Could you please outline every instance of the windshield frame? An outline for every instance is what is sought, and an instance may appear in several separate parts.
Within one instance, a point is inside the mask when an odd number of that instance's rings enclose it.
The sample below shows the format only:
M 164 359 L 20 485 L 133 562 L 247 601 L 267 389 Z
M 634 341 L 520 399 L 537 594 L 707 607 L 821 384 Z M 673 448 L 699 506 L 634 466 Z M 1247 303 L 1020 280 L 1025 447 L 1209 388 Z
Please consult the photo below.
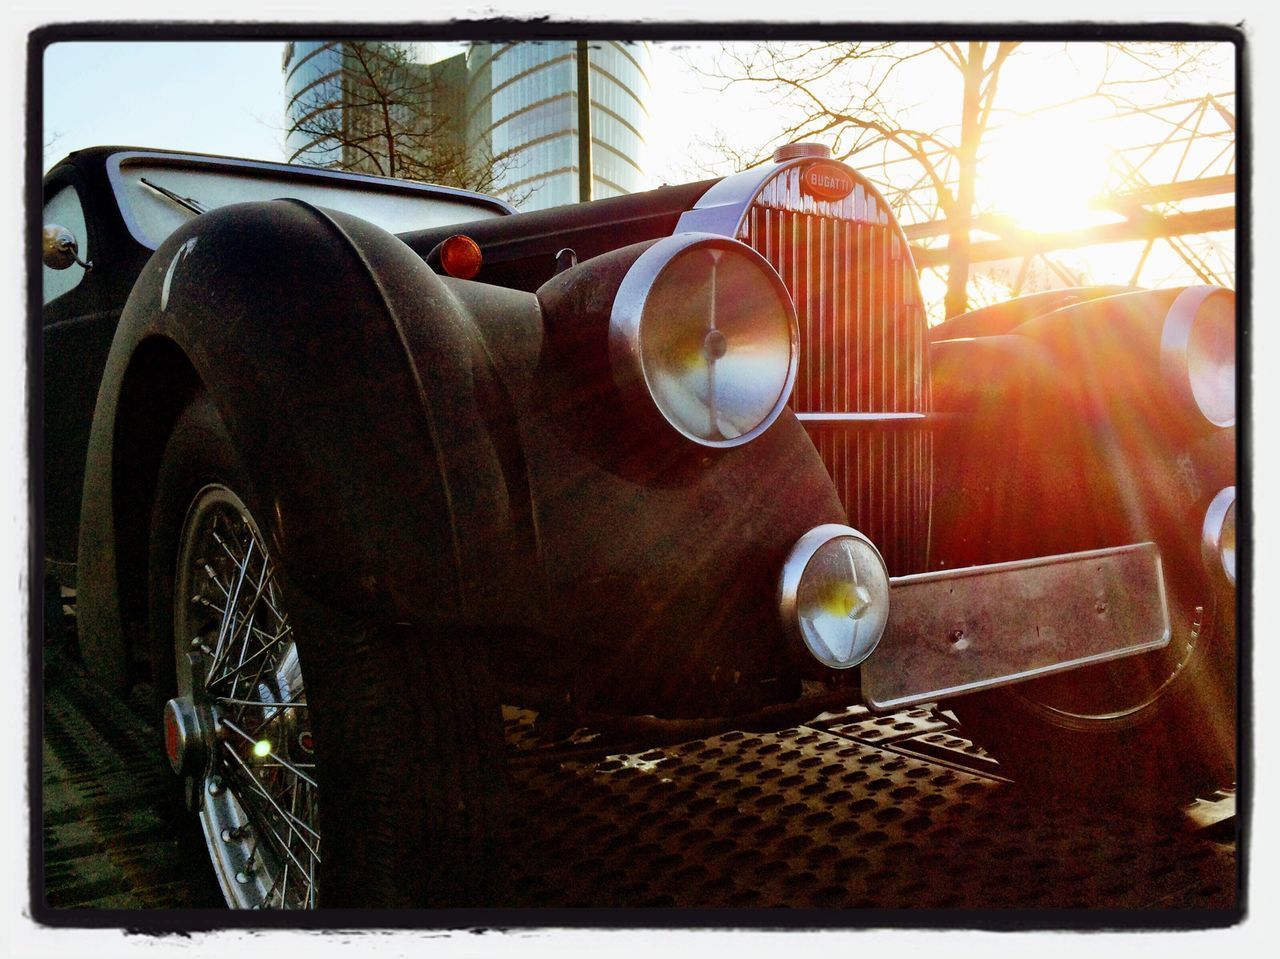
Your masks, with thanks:
M 155 250 L 158 246 L 148 236 L 136 219 L 121 170 L 123 164 L 139 159 L 158 161 L 176 166 L 198 166 L 231 171 L 256 171 L 305 179 L 317 178 L 349 184 L 371 186 L 384 193 L 424 194 L 461 200 L 498 211 L 500 215 L 511 215 L 519 212 L 505 200 L 472 191 L 426 183 L 267 161 L 217 157 L 168 151 L 128 150 L 111 154 L 106 161 L 106 171 L 119 211 L 132 238 L 145 248 Z

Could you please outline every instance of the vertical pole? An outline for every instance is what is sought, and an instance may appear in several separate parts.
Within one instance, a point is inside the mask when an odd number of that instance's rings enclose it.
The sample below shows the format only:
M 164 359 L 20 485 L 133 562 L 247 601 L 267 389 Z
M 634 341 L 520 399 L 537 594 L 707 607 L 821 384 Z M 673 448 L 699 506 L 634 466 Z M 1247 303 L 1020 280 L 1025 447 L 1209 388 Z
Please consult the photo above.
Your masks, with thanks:
M 592 197 L 592 183 L 593 179 L 591 137 L 588 49 L 587 40 L 578 40 L 576 61 L 577 69 L 577 116 L 578 138 L 579 202 L 591 201 Z

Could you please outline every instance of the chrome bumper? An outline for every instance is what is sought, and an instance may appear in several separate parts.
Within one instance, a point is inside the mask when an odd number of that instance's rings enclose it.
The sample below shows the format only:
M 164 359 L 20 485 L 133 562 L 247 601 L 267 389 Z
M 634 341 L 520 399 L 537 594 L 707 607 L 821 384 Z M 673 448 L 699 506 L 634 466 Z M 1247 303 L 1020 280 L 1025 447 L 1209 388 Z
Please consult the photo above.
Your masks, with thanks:
M 861 667 L 862 696 L 871 709 L 888 710 L 960 695 L 1167 646 L 1171 630 L 1160 557 L 1153 543 L 891 578 L 890 616 L 878 648 Z

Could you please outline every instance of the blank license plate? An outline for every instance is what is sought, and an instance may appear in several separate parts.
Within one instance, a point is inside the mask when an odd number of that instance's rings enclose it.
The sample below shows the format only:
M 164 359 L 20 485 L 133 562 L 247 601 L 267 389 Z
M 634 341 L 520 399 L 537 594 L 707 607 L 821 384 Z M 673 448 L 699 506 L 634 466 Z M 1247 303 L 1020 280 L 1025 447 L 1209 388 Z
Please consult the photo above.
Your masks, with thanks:
M 889 621 L 879 646 L 861 668 L 862 695 L 870 708 L 886 710 L 950 697 L 1159 648 L 1168 644 L 1171 632 L 1159 553 L 1152 542 L 1124 547 L 892 578 Z

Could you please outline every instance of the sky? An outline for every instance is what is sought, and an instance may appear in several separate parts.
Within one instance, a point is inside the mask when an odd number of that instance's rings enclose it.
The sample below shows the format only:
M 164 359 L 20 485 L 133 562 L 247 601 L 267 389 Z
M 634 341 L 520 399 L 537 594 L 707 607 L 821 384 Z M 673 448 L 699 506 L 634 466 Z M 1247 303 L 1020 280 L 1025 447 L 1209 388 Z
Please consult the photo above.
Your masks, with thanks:
M 43 103 L 45 135 L 42 151 L 44 169 L 74 149 L 103 144 L 163 147 L 273 160 L 284 159 L 282 42 L 108 42 L 55 43 L 45 50 Z M 719 41 L 659 43 L 652 45 L 650 164 L 654 184 L 704 177 L 716 158 L 700 145 L 720 133 L 745 143 L 760 139 L 762 114 L 770 105 L 758 92 L 742 86 L 724 90 L 720 81 L 700 75 L 690 64 L 710 67 L 720 47 Z M 431 47 L 438 58 L 461 49 L 461 45 L 440 43 Z
M 73 149 L 104 143 L 188 150 L 272 160 L 284 160 L 282 42 L 66 42 L 50 46 L 44 54 L 44 168 Z M 1138 120 L 1099 122 L 1110 108 L 1100 100 L 1088 100 L 1033 117 L 1020 115 L 1091 89 L 1109 53 L 1101 43 L 1046 41 L 1023 44 L 1001 71 L 999 109 L 985 142 L 978 206 L 1011 216 L 1027 229 L 1049 231 L 1086 227 L 1119 219 L 1090 205 L 1114 180 L 1109 148 L 1121 142 L 1137 143 L 1165 131 L 1142 128 Z M 776 90 L 745 82 L 729 84 L 713 75 L 728 54 L 749 50 L 747 43 L 728 48 L 719 41 L 651 43 L 648 150 L 644 163 L 650 187 L 734 172 L 733 162 L 714 144 L 724 142 L 755 155 L 772 151 L 796 105 Z M 904 107 L 913 128 L 955 131 L 960 110 L 959 73 L 936 51 L 897 69 L 883 88 L 884 99 Z M 1057 275 L 1046 265 L 1030 283 L 1131 283 L 1143 249 L 1141 243 L 1097 251 L 1068 251 L 1057 256 Z M 1233 90 L 1232 47 L 1219 43 L 1205 54 L 1203 66 L 1188 88 L 1158 91 L 1162 98 Z M 1151 286 L 1193 282 L 1196 277 L 1168 244 L 1159 244 L 1142 262 L 1141 281 Z M 1195 241 L 1221 277 L 1234 276 L 1234 244 L 1229 236 Z M 996 268 L 980 303 L 1007 298 L 1018 282 L 1020 262 Z M 925 270 L 920 279 L 932 322 L 941 320 L 945 273 Z M 874 155 L 854 160 L 878 184 L 885 177 L 912 175 L 911 164 L 876 169 Z M 460 51 L 461 43 L 423 44 L 434 60 Z M 845 93 L 847 74 L 818 92 L 837 101 Z M 1122 59 L 1117 76 L 1130 79 L 1141 75 Z
M 42 151 L 44 169 L 73 150 L 92 145 L 109 144 L 161 147 L 273 160 L 284 160 L 282 42 L 82 42 L 53 44 L 45 50 L 43 105 L 46 129 Z M 709 115 L 719 127 L 748 125 L 750 110 L 726 112 L 713 84 L 704 81 L 686 66 L 685 58 L 700 45 L 655 45 L 651 114 L 660 120 L 652 131 L 650 155 L 655 159 L 654 184 L 706 175 L 688 160 L 690 144 L 706 132 Z M 434 54 L 444 56 L 461 48 L 457 44 L 436 44 Z M 111 96 L 94 96 L 94 91 L 109 91 Z
M 280 42 L 109 42 L 58 43 L 46 48 L 44 64 L 44 168 L 74 148 L 106 143 L 186 149 L 274 160 L 283 159 L 283 81 Z M 712 67 L 722 45 L 715 41 L 652 44 L 649 168 L 654 184 L 704 176 L 719 158 L 705 144 L 719 137 L 754 149 L 769 143 L 785 118 L 774 97 L 755 85 L 730 85 L 699 73 Z M 1029 43 L 1005 68 L 1000 100 L 1007 109 L 1026 110 L 1086 85 L 1098 73 L 1101 47 L 1092 43 Z M 912 122 L 924 129 L 955 122 L 960 89 L 953 69 L 938 56 L 916 62 L 889 95 L 910 107 Z M 1219 53 L 1211 58 L 1212 86 L 1231 87 L 1230 48 L 1222 44 Z M 443 57 L 461 48 L 459 44 L 433 44 L 435 54 Z M 1062 127 L 1060 114 L 1045 128 Z M 1072 151 L 1079 155 L 1082 145 L 1078 138 Z
M 139 43 L 57 43 L 45 49 L 44 131 L 44 168 L 74 149 L 101 144 L 161 147 L 275 160 L 282 160 L 283 86 L 281 42 L 161 42 Z

